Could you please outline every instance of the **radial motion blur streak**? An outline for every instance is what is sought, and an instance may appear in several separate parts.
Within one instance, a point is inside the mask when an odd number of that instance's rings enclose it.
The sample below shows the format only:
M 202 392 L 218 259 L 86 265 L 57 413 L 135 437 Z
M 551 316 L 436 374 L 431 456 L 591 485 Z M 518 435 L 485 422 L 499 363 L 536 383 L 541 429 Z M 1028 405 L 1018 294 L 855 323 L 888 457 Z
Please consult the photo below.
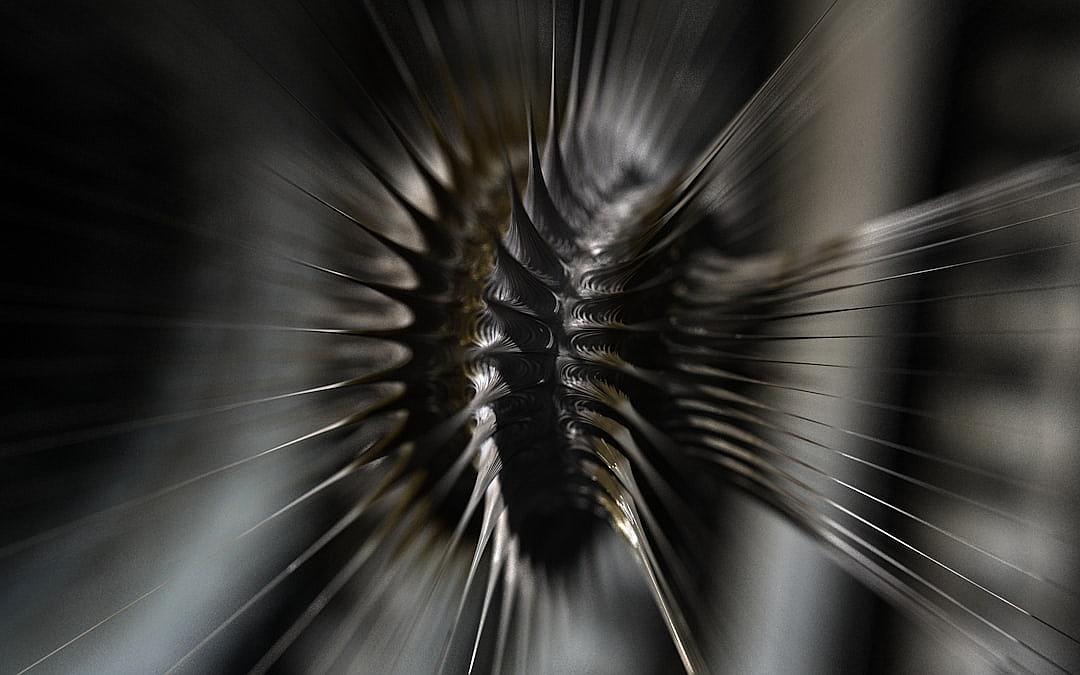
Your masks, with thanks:
M 4 398 L 0 426 L 0 673 L 560 673 L 1077 672 L 1080 664 L 1080 200 L 1080 8 L 1066 2 L 997 3 L 662 0 L 268 0 L 264 2 L 125 0 L 106 4 L 7 2 L 0 10 L 5 245 L 0 250 Z

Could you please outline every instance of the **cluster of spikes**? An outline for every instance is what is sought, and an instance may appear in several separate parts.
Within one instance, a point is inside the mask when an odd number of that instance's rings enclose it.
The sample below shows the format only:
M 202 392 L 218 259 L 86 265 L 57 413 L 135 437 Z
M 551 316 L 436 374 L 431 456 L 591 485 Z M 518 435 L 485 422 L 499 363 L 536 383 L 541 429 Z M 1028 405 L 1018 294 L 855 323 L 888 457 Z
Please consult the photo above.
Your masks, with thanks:
M 393 460 L 394 468 L 369 499 L 399 498 L 376 533 L 388 537 L 420 504 L 451 532 L 420 607 L 408 622 L 415 631 L 463 538 L 473 542 L 468 572 L 439 651 L 441 668 L 464 654 L 468 670 L 527 668 L 537 597 L 548 595 L 586 556 L 601 531 L 614 532 L 642 572 L 684 667 L 690 673 L 710 670 L 698 634 L 713 621 L 698 599 L 711 590 L 697 573 L 709 565 L 708 542 L 718 528 L 714 493 L 732 486 L 760 498 L 821 542 L 856 576 L 919 618 L 959 634 L 993 664 L 1060 665 L 899 562 L 884 548 L 840 521 L 844 516 L 929 560 L 962 585 L 972 586 L 1077 647 L 1076 638 L 865 519 L 815 485 L 819 479 L 897 512 L 1030 577 L 1035 576 L 808 461 L 785 447 L 791 440 L 937 493 L 948 491 L 794 431 L 782 419 L 816 423 L 801 411 L 778 407 L 770 393 L 779 389 L 886 411 L 921 413 L 769 378 L 773 365 L 828 366 L 780 360 L 767 345 L 788 340 L 872 338 L 889 335 L 799 335 L 769 330 L 782 322 L 894 306 L 885 304 L 797 311 L 796 303 L 935 271 L 920 270 L 851 281 L 850 273 L 958 242 L 947 230 L 970 217 L 1077 195 L 1071 161 L 1053 162 L 869 225 L 809 251 L 738 258 L 724 252 L 751 228 L 728 221 L 723 201 L 755 129 L 745 121 L 775 114 L 776 101 L 796 99 L 815 73 L 786 64 L 693 163 L 666 173 L 617 148 L 616 120 L 590 118 L 579 102 L 581 15 L 566 107 L 557 106 L 556 53 L 553 37 L 546 135 L 541 144 L 530 100 L 520 114 L 497 112 L 480 133 L 461 118 L 467 150 L 456 148 L 417 88 L 409 90 L 437 143 L 446 178 L 440 178 L 389 113 L 381 113 L 405 151 L 434 208 L 425 212 L 415 195 L 404 194 L 374 159 L 364 163 L 417 227 L 423 245 L 410 249 L 315 194 L 307 195 L 352 221 L 408 266 L 416 282 L 407 288 L 353 279 L 407 307 L 412 320 L 399 328 L 366 333 L 406 347 L 406 362 L 362 379 L 401 385 L 361 416 L 391 408 L 403 421 L 358 458 L 352 467 Z M 847 429 L 832 429 L 888 449 L 933 460 L 919 450 Z M 461 620 L 476 593 L 483 599 L 471 625 Z M 988 637 L 970 632 L 953 615 L 976 619 Z M 1025 652 L 1018 660 L 1000 646 L 1001 638 Z M 395 61 L 404 82 L 415 80 L 398 54 Z M 1029 222 L 1070 212 L 1068 208 L 1034 216 Z M 367 541 L 365 556 L 381 541 Z M 990 260 L 952 262 L 960 267 Z
M 564 165 L 587 166 L 587 145 L 573 135 L 572 106 L 562 129 L 572 153 L 561 150 L 553 75 L 546 143 L 540 151 L 531 108 L 524 142 L 489 150 L 476 143 L 469 159 L 444 146 L 454 179 L 450 185 L 436 178 L 400 130 L 396 133 L 439 208 L 429 216 L 386 180 L 383 184 L 411 215 L 424 243 L 423 250 L 410 249 L 353 218 L 354 222 L 407 265 L 416 280 L 408 289 L 355 280 L 407 307 L 413 319 L 402 327 L 369 334 L 407 347 L 406 362 L 362 379 L 404 384 L 363 416 L 391 406 L 407 420 L 362 454 L 355 466 L 394 457 L 399 464 L 379 493 L 419 479 L 422 485 L 407 498 L 439 510 L 467 474 L 468 498 L 457 502 L 448 556 L 479 511 L 483 511 L 466 585 L 452 625 L 457 628 L 478 567 L 487 559 L 489 580 L 467 667 L 474 670 L 490 602 L 500 583 L 503 602 L 490 670 L 502 673 L 514 603 L 538 594 L 537 577 L 558 576 L 579 562 L 599 527 L 607 527 L 622 536 L 643 569 L 679 655 L 688 672 L 706 668 L 681 607 L 695 591 L 688 569 L 696 555 L 691 542 L 706 535 L 706 516 L 692 495 L 708 495 L 716 480 L 701 477 L 702 461 L 741 467 L 755 477 L 753 453 L 739 452 L 725 438 L 736 428 L 723 422 L 733 374 L 714 367 L 721 359 L 707 357 L 727 340 L 703 337 L 708 325 L 697 319 L 719 307 L 735 310 L 745 298 L 718 298 L 701 286 L 727 274 L 708 264 L 723 264 L 699 231 L 712 221 L 690 205 L 679 185 L 643 183 L 632 166 L 605 187 L 574 185 Z M 442 666 L 447 666 L 452 633 L 443 651 Z M 308 192 L 311 197 L 349 218 L 342 210 Z M 403 517 L 408 500 L 394 509 L 395 518 Z
M 1076 289 L 1077 280 L 924 297 L 912 295 L 906 281 L 1066 251 L 1073 247 L 1080 178 L 1074 157 L 1048 161 L 980 186 L 851 229 L 847 235 L 805 249 L 746 253 L 760 223 L 746 222 L 738 200 L 770 155 L 760 144 L 766 129 L 788 139 L 812 103 L 834 45 L 812 33 L 720 131 L 697 146 L 677 132 L 701 133 L 663 93 L 666 50 L 655 73 L 641 60 L 618 71 L 634 22 L 604 3 L 594 45 L 583 44 L 586 5 L 581 2 L 571 42 L 553 34 L 546 100 L 534 102 L 532 62 L 518 53 L 522 95 L 499 96 L 507 81 L 457 83 L 453 72 L 411 63 L 370 4 L 364 4 L 428 145 L 393 112 L 402 100 L 386 100 L 353 77 L 408 162 L 392 165 L 319 112 L 248 52 L 260 70 L 363 167 L 366 182 L 353 203 L 372 193 L 406 216 L 417 240 L 356 213 L 338 188 L 321 189 L 277 166 L 272 174 L 320 217 L 356 228 L 370 258 L 395 258 L 370 269 L 405 269 L 406 284 L 285 255 L 308 272 L 372 291 L 396 326 L 318 330 L 395 346 L 394 356 L 360 376 L 290 395 L 357 389 L 363 402 L 322 428 L 133 501 L 138 506 L 312 440 L 364 428 L 367 441 L 348 461 L 240 535 L 245 538 L 348 478 L 360 486 L 354 503 L 279 573 L 192 643 L 169 670 L 189 669 L 209 646 L 324 551 L 335 549 L 336 570 L 254 666 L 255 673 L 271 669 L 343 591 L 362 577 L 365 590 L 340 624 L 310 632 L 329 646 L 316 652 L 311 669 L 422 670 L 433 664 L 449 672 L 555 670 L 555 637 L 571 595 L 613 554 L 633 561 L 686 672 L 708 672 L 723 649 L 715 547 L 726 524 L 719 493 L 750 495 L 810 536 L 844 569 L 910 615 L 948 634 L 994 667 L 1061 670 L 1080 655 L 1068 618 L 1046 617 L 1017 592 L 1037 585 L 1036 599 L 1075 592 L 1045 571 L 1031 569 L 975 537 L 919 514 L 925 499 L 957 503 L 1015 528 L 1044 530 L 971 486 L 1005 486 L 1069 506 L 1072 497 L 896 441 L 883 431 L 825 420 L 818 409 L 842 403 L 875 419 L 936 421 L 933 411 L 830 387 L 835 371 L 855 369 L 858 377 L 920 376 L 791 354 L 790 344 L 881 340 L 979 340 L 995 331 L 896 334 L 886 320 L 914 306 Z M 409 10 L 432 64 L 449 62 L 424 6 L 414 1 Z M 893 528 L 899 521 L 905 529 L 924 528 L 973 572 Z M 157 586 L 30 666 L 29 671 L 159 590 Z M 1036 248 L 993 238 L 1046 225 Z M 434 105 L 420 71 L 442 75 L 445 99 Z M 384 648 L 358 650 L 351 664 L 338 659 L 368 639 Z M 569 61 L 568 85 L 561 89 L 557 65 Z M 2 550 L 6 556 L 38 544 L 28 540 Z M 885 481 L 903 486 L 888 494 L 874 492 Z M 1035 334 L 1044 329 L 1028 326 L 999 332 Z M 333 548 L 348 531 L 356 547 Z M 979 581 L 989 567 L 1000 587 Z

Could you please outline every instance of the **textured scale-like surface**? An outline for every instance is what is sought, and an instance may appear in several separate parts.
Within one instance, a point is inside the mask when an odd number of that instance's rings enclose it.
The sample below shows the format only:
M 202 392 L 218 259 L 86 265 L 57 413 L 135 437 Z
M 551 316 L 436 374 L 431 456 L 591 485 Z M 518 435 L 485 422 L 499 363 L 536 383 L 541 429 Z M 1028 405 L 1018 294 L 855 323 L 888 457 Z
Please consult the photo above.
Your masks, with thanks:
M 809 212 L 784 213 L 784 194 L 817 190 L 799 140 L 823 131 L 838 82 L 909 29 L 943 20 L 926 7 L 850 2 L 821 7 L 774 60 L 763 56 L 760 11 L 734 2 L 279 1 L 264 4 L 128 2 L 114 10 L 5 8 L 18 103 L 9 124 L 16 188 L 4 211 L 24 224 L 27 241 L 5 257 L 3 299 L 16 335 L 3 366 L 16 394 L 0 444 L 4 521 L 0 550 L 0 672 L 672 672 L 785 670 L 783 648 L 805 651 L 807 672 L 868 665 L 864 616 L 911 658 L 875 656 L 894 665 L 1055 672 L 1079 667 L 1077 401 L 1080 167 L 1074 155 L 1054 156 L 892 213 L 883 208 L 824 227 Z M 835 642 L 847 655 L 828 663 Z

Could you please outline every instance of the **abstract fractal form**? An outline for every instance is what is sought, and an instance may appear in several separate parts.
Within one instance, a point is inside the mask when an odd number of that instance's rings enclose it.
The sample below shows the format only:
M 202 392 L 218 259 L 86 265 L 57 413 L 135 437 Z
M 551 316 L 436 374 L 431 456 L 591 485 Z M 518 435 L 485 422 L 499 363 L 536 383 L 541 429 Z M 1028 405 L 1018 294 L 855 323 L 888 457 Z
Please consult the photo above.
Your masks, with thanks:
M 126 0 L 97 3 L 9 1 L 0 10 L 5 245 L 0 253 L 4 397 L 0 427 L 0 673 L 595 673 L 1080 672 L 1080 273 L 1080 5 L 1055 0 L 1009 3 L 645 0 Z

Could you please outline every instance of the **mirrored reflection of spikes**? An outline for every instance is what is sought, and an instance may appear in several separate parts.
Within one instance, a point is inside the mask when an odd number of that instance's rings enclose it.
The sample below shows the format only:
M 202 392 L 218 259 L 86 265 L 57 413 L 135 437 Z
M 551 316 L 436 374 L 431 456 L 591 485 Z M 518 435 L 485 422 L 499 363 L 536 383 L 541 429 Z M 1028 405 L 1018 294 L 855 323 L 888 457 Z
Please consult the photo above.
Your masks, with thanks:
M 22 394 L 4 412 L 0 449 L 4 518 L 0 551 L 0 672 L 42 672 L 767 672 L 787 638 L 815 672 L 849 636 L 897 643 L 862 658 L 983 670 L 1069 672 L 1080 668 L 1080 565 L 1076 374 L 1080 365 L 1080 161 L 1070 153 L 1045 158 L 891 213 L 883 209 L 848 226 L 799 234 L 766 208 L 772 186 L 807 169 L 790 158 L 833 112 L 834 87 L 886 29 L 933 24 L 935 7 L 840 2 L 816 8 L 766 68 L 746 40 L 760 30 L 753 10 L 699 2 L 300 1 L 247 8 L 240 3 L 130 6 L 114 21 L 90 11 L 81 84 L 62 74 L 79 50 L 61 45 L 81 28 L 32 8 L 10 9 L 26 80 L 50 82 L 86 109 L 65 113 L 31 86 L 13 134 L 25 138 L 15 161 L 24 195 L 4 207 L 34 227 L 2 290 L 6 325 L 19 338 L 0 366 Z M 104 141 L 70 140 L 77 119 Z M 784 598 L 794 569 L 804 575 L 797 600 Z M 872 610 L 880 633 L 858 619 Z

